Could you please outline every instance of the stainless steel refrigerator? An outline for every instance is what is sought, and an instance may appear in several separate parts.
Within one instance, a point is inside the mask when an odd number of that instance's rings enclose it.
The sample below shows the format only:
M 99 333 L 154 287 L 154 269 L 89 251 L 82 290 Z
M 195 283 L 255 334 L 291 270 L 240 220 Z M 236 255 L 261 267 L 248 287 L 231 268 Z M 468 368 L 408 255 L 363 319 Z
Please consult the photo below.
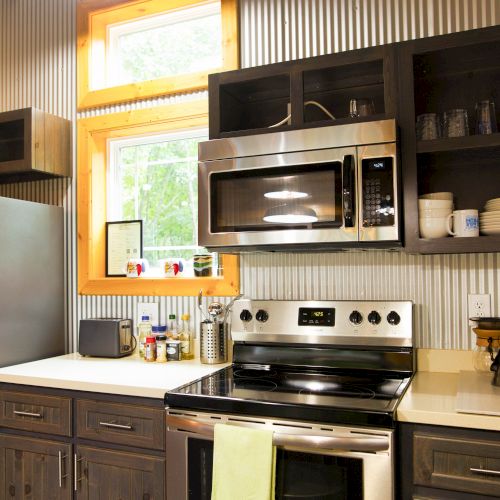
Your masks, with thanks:
M 0 367 L 44 358 L 65 353 L 64 301 L 64 250 L 63 209 L 59 207 L 0 197 Z

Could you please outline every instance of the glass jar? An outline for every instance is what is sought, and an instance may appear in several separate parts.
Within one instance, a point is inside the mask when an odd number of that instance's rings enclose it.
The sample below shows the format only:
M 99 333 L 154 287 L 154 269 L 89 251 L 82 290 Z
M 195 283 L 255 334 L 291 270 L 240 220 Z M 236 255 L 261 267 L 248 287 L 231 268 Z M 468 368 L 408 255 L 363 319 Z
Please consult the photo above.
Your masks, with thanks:
M 158 335 L 156 338 L 156 361 L 162 363 L 167 362 L 167 346 L 166 342 L 167 338 L 166 335 Z
M 479 372 L 490 372 L 490 368 L 495 356 L 495 352 L 500 346 L 500 340 L 492 336 L 484 337 L 486 336 L 475 334 L 479 336 L 476 341 L 476 346 L 473 352 L 473 361 L 474 369 Z

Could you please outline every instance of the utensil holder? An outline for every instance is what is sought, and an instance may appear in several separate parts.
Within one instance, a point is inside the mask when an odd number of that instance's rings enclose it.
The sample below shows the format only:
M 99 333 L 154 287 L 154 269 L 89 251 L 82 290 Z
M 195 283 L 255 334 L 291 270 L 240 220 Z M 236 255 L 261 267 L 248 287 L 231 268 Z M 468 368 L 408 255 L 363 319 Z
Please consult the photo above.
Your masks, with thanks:
M 226 323 L 204 321 L 200 323 L 200 361 L 204 364 L 218 364 L 227 362 L 228 356 L 228 324 Z

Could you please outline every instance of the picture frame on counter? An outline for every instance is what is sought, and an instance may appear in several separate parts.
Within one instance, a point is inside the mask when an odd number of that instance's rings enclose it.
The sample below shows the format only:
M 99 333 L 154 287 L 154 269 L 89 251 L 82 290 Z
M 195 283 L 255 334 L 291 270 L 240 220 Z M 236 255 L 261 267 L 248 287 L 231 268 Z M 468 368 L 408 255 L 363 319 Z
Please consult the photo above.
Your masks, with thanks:
M 127 277 L 126 269 L 127 263 L 131 259 L 143 259 L 143 220 L 133 220 L 131 221 L 116 221 L 106 222 L 106 261 L 105 266 L 106 277 Z

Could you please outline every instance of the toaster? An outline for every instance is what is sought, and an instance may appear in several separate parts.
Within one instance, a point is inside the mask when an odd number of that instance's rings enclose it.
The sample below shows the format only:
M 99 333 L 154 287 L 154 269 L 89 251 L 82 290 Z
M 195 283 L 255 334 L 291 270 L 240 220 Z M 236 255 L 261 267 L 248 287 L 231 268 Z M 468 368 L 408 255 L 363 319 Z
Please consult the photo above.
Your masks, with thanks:
M 109 357 L 116 358 L 131 355 L 135 348 L 132 344 L 135 340 L 132 335 L 132 320 L 128 319 L 104 318 L 97 318 L 95 319 L 84 319 L 80 320 L 79 329 L 79 345 L 78 352 L 84 356 Z

